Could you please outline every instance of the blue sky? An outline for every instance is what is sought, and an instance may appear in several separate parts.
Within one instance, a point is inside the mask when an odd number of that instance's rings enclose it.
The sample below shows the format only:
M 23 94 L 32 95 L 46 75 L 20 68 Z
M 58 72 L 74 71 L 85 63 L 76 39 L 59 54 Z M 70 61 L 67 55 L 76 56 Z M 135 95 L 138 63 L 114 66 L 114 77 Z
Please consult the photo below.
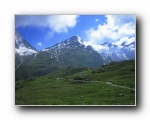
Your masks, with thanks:
M 102 48 L 101 44 L 107 41 L 120 45 L 122 41 L 123 42 L 130 43 L 134 41 L 135 41 L 135 16 L 133 15 L 16 15 L 15 18 L 15 28 L 23 37 L 26 40 L 33 46 L 38 50 L 48 47 L 67 39 L 75 35 L 79 35 L 83 40 L 85 45 L 92 45 L 95 50 L 100 51 L 106 48 Z

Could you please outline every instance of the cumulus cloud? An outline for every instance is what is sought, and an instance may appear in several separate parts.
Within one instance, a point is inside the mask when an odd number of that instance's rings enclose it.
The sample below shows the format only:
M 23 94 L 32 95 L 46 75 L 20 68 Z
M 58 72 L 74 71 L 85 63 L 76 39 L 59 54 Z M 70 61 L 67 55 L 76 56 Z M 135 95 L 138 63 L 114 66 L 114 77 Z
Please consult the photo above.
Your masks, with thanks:
M 123 35 L 121 36 L 125 35 L 123 36 L 134 35 L 135 33 L 135 23 L 131 22 L 127 23 L 121 26 L 120 27 L 118 30 L 118 34 Z
M 55 15 L 48 17 L 50 19 L 48 20 L 50 28 L 54 31 L 58 33 L 63 32 L 68 32 L 68 28 L 71 28 L 75 26 L 77 22 L 77 17 L 79 16 L 73 15 Z
M 97 52 L 101 52 L 109 50 L 109 47 L 107 46 L 103 46 L 99 44 L 94 43 L 90 41 L 83 41 L 83 44 L 87 46 L 90 45 L 95 49 L 93 50 L 99 51 Z
M 132 38 L 126 37 L 121 38 L 119 41 L 115 42 L 116 45 L 118 45 L 118 47 L 122 48 L 122 45 L 120 44 L 124 43 L 125 45 L 129 45 L 130 43 L 135 42 L 135 37 L 130 37 Z
M 115 40 L 119 38 L 119 36 L 116 31 L 113 30 L 109 27 L 111 26 L 105 25 L 98 25 L 96 29 L 93 28 L 87 31 L 86 30 L 87 39 L 89 39 L 91 41 L 96 41 L 94 42 L 102 40 L 100 41 L 102 42 L 106 39 L 104 38 L 109 38 L 113 40 Z
M 94 28 L 90 28 L 89 30 L 85 31 L 86 37 L 87 40 L 89 40 L 83 43 L 88 44 L 92 46 L 95 50 L 99 51 L 103 49 L 108 49 L 101 46 L 99 45 L 101 44 L 107 40 L 111 41 L 113 43 L 117 43 L 119 46 L 121 42 L 126 41 L 126 44 L 129 41 L 135 41 L 135 16 L 133 15 L 106 15 L 106 23 L 102 24 L 104 25 L 100 24 L 98 26 Z
M 36 44 L 38 44 L 38 46 L 42 46 L 42 43 L 40 42 Z
M 60 33 L 63 32 L 68 32 L 68 28 L 72 28 L 72 27 L 76 26 L 77 21 L 77 17 L 79 16 L 75 15 L 49 15 L 51 16 L 45 15 L 18 15 L 16 16 L 15 17 L 15 26 L 18 27 L 34 26 L 37 27 L 47 27 L 53 31 L 54 32 Z

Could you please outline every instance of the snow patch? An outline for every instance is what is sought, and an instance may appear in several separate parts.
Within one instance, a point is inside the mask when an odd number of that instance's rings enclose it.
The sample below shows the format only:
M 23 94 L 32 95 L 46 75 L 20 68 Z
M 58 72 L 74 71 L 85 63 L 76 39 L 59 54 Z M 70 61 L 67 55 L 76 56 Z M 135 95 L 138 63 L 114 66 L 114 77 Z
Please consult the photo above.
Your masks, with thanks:
M 84 44 L 83 43 L 81 39 L 78 35 L 76 35 L 77 36 L 77 40 L 80 44 Z
M 36 53 L 38 52 L 32 49 L 27 48 L 23 46 L 20 46 L 18 50 L 16 47 L 15 51 L 16 53 L 22 56 L 25 55 L 31 55 L 35 53 Z
M 48 53 L 49 49 L 44 49 L 41 51 L 47 51 Z
M 15 48 L 15 53 L 21 55 L 22 56 L 27 55 L 31 55 L 35 53 L 37 53 L 37 51 L 33 49 L 32 49 L 30 45 L 26 45 L 26 42 L 21 35 L 17 32 L 15 32 L 15 42 L 17 46 L 17 48 Z
M 60 44 L 56 45 L 59 47 L 62 45 Z

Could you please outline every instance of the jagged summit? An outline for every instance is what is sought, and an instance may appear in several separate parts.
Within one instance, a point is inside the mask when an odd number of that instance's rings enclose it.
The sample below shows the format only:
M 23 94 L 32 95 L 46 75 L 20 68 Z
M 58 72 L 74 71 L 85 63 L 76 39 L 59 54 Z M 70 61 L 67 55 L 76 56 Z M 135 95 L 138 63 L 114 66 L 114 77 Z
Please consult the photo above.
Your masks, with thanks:
M 46 48 L 40 51 L 49 51 L 51 49 L 60 49 L 58 50 L 65 49 L 69 49 L 67 50 L 71 49 L 73 49 L 77 48 L 75 49 L 79 48 L 78 49 L 82 47 L 86 47 L 83 43 L 82 39 L 77 35 L 73 36 L 65 40 L 50 47 Z
M 71 36 L 73 37 L 69 38 L 70 41 L 79 42 L 81 44 L 83 44 L 83 42 L 81 38 L 77 35 L 74 35 L 76 36 Z
M 102 51 L 99 52 L 101 56 L 102 56 L 104 60 L 106 60 L 110 62 L 111 61 L 121 61 L 126 60 L 135 59 L 135 55 L 134 50 L 135 46 L 135 42 L 133 42 L 129 44 L 128 44 L 125 42 L 121 43 L 120 45 L 118 44 L 113 43 L 109 41 L 106 42 L 100 45 L 104 48 L 100 50 Z
M 24 39 L 16 30 L 15 32 L 15 53 L 22 56 L 27 55 L 31 55 L 37 52 L 37 50 L 25 40 Z

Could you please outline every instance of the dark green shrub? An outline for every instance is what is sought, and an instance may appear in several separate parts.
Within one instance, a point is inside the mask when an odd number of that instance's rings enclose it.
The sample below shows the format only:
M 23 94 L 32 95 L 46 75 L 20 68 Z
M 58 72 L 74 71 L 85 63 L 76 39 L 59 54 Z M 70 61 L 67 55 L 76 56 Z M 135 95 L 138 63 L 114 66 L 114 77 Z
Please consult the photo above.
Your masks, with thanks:
M 78 75 L 73 78 L 75 80 L 79 80 L 90 81 L 90 77 L 87 75 Z

